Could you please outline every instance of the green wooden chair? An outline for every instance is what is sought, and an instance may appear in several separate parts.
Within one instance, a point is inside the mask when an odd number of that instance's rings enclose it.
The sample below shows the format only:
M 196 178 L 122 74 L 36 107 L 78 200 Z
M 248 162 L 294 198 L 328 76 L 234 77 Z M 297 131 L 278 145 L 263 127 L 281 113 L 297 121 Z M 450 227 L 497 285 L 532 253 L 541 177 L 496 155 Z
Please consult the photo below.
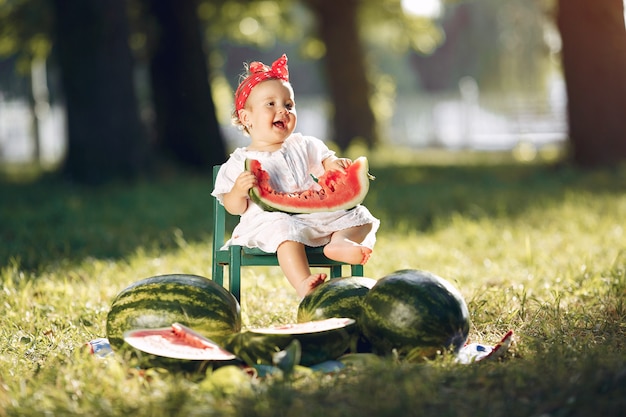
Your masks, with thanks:
M 212 270 L 212 280 L 224 287 L 224 267 L 228 266 L 228 288 L 238 301 L 240 300 L 241 284 L 241 268 L 245 266 L 279 266 L 276 253 L 268 253 L 256 248 L 250 248 L 234 245 L 222 250 L 225 241 L 226 223 L 227 216 L 231 216 L 217 199 L 213 197 L 213 220 L 214 224 Z M 323 247 L 306 247 L 306 253 L 311 267 L 330 267 L 330 278 L 337 278 L 342 276 L 342 266 L 350 265 L 350 276 L 363 276 L 363 264 L 351 265 L 329 259 L 323 253 Z M 213 185 L 215 181 L 220 166 L 213 166 Z

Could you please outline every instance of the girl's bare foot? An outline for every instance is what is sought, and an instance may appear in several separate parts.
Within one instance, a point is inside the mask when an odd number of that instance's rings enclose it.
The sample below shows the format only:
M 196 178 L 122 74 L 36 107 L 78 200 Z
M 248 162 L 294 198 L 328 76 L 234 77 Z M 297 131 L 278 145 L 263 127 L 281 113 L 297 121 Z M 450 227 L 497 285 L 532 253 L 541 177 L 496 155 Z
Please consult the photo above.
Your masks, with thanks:
M 315 288 L 320 285 L 326 280 L 327 276 L 324 272 L 319 274 L 313 274 L 309 276 L 304 280 L 300 284 L 298 289 L 297 287 L 297 292 L 300 297 L 304 297 L 311 291 Z
M 369 259 L 372 253 L 372 249 L 347 239 L 342 239 L 340 240 L 334 240 L 325 246 L 323 250 L 324 254 L 329 258 L 334 260 L 351 264 L 365 264 Z

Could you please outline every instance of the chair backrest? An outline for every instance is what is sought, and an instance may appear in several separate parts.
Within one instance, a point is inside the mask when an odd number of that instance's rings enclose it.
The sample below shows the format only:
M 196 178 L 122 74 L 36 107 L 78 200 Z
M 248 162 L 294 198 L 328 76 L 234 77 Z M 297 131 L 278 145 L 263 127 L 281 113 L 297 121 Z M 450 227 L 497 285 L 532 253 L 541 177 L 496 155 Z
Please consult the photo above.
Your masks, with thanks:
M 226 211 L 223 205 L 219 202 L 217 198 L 213 198 L 213 255 L 221 248 L 225 242 L 225 233 L 226 215 Z M 217 165 L 213 167 L 213 187 L 214 185 L 221 165 Z

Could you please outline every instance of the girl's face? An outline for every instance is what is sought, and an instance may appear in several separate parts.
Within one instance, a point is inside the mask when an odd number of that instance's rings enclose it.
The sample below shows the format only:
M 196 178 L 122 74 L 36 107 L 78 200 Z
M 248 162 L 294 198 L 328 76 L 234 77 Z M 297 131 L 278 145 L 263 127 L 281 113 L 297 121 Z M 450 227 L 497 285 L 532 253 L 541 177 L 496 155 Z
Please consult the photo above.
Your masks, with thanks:
M 262 82 L 253 88 L 246 102 L 245 108 L 239 111 L 239 118 L 243 125 L 247 126 L 251 139 L 251 149 L 272 151 L 279 149 L 290 134 L 294 131 L 297 121 L 295 106 L 294 93 L 289 83 L 279 80 L 273 79 Z

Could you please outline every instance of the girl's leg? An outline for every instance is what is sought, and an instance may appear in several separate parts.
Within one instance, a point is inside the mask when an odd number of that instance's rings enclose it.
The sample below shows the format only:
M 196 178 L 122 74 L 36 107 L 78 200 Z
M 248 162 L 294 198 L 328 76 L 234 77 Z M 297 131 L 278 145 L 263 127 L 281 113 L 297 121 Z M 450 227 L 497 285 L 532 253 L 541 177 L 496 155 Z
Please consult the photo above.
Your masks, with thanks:
M 372 252 L 371 249 L 361 244 L 373 227 L 371 224 L 365 224 L 363 225 L 337 231 L 331 235 L 331 240 L 324 248 L 324 254 L 329 258 L 334 260 L 351 264 L 365 264 L 368 260 Z
M 306 255 L 304 245 L 298 242 L 292 241 L 285 241 L 277 248 L 277 255 L 280 266 L 291 285 L 296 289 L 298 296 L 303 297 L 314 288 L 323 283 L 327 276 L 325 273 L 315 274 L 311 274 L 310 269 Z

